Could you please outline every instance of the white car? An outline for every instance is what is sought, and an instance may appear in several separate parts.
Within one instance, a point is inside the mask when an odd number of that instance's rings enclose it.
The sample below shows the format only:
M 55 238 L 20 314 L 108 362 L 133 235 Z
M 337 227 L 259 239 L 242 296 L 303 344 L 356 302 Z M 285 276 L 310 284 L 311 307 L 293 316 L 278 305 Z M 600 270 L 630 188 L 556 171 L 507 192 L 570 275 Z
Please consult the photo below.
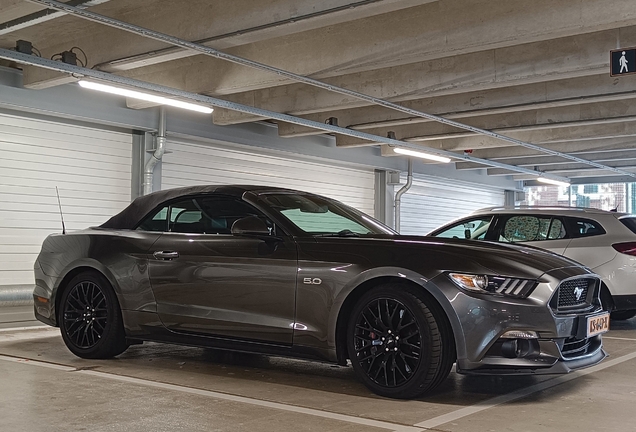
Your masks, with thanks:
M 614 212 L 585 208 L 522 206 L 524 207 L 500 207 L 481 209 L 466 217 L 456 220 L 429 233 L 430 236 L 517 243 L 534 246 L 549 250 L 580 262 L 602 277 L 603 281 L 601 298 L 606 308 L 612 311 L 612 319 L 623 320 L 636 316 L 636 216 Z

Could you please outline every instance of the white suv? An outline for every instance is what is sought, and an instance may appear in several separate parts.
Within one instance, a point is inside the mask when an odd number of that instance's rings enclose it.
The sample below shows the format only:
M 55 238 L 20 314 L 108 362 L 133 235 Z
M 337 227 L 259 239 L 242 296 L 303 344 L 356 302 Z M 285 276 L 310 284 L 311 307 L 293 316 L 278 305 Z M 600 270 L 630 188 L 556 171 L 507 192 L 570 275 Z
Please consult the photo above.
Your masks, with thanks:
M 478 210 L 467 217 L 454 221 L 431 232 L 430 236 L 517 243 L 534 246 L 549 250 L 580 262 L 602 277 L 603 283 L 601 298 L 608 309 L 612 311 L 612 319 L 623 320 L 636 316 L 636 216 L 587 208 L 549 207 L 524 207 L 501 207 Z

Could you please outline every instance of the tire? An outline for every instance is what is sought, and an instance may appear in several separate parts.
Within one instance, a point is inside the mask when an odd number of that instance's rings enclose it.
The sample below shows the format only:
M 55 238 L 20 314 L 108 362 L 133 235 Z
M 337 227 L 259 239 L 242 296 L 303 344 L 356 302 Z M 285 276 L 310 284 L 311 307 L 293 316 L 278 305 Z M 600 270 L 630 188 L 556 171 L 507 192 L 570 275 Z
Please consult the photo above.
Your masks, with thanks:
M 633 318 L 636 314 L 636 310 L 621 310 L 619 311 L 615 311 L 611 312 L 610 317 L 613 320 L 619 320 L 617 321 L 627 320 Z
M 439 385 L 447 378 L 455 358 L 454 340 L 450 329 L 439 306 L 433 302 L 425 300 L 424 294 L 415 288 L 399 284 L 384 284 L 370 290 L 362 296 L 353 309 L 347 328 L 347 345 L 348 353 L 354 369 L 359 378 L 371 391 L 381 396 L 400 399 L 416 398 L 432 390 Z
M 60 302 L 58 320 L 63 340 L 70 351 L 78 357 L 89 359 L 102 359 L 114 357 L 124 352 L 129 346 L 126 340 L 121 311 L 116 295 L 111 285 L 104 276 L 96 272 L 84 272 L 74 277 L 64 288 Z

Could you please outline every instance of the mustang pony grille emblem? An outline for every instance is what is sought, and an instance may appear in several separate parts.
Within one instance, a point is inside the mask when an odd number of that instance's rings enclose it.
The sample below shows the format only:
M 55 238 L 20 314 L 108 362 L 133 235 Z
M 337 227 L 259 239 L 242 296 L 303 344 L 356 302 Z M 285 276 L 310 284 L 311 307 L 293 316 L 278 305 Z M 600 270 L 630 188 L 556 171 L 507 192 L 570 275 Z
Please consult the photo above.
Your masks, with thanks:
M 576 287 L 573 292 L 575 296 L 577 301 L 579 301 L 583 295 L 584 289 L 579 287 Z

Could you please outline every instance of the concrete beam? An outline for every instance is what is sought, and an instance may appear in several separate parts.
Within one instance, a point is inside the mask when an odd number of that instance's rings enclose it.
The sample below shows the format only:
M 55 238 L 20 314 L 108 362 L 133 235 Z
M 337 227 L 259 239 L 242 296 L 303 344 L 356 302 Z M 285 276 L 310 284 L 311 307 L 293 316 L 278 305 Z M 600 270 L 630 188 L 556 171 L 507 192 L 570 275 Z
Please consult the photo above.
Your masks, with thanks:
M 588 165 L 577 163 L 569 163 L 557 166 L 549 165 L 541 165 L 536 167 L 537 172 L 538 171 L 566 176 L 568 176 L 573 173 L 578 173 L 593 170 L 597 170 L 599 169 Z M 636 163 L 633 158 L 632 160 L 626 160 L 616 161 L 606 164 L 609 166 L 622 169 L 636 169 Z M 507 169 L 495 168 L 490 168 L 486 170 L 488 175 L 511 175 L 515 173 Z
M 584 34 L 545 42 L 529 43 L 521 47 L 515 46 L 402 65 L 330 78 L 324 78 L 323 73 L 316 76 L 331 84 L 395 102 L 402 102 L 424 98 L 431 99 L 469 92 L 473 93 L 489 90 L 506 88 L 509 94 L 499 91 L 498 96 L 505 105 L 520 104 L 515 99 L 517 86 L 550 81 L 602 75 L 595 79 L 596 83 L 604 82 L 603 88 L 608 92 L 612 80 L 607 77 L 609 66 L 609 50 L 615 47 L 619 33 L 618 29 L 590 34 Z M 240 103 L 249 103 L 260 108 L 299 115 L 319 114 L 319 117 L 342 116 L 334 111 L 364 107 L 370 104 L 353 98 L 300 84 L 292 84 L 263 90 L 251 91 L 229 95 L 227 99 Z M 567 91 L 570 84 L 562 81 L 560 96 L 554 89 L 538 86 L 520 93 L 529 103 L 546 101 L 546 90 L 552 90 L 557 98 L 569 98 L 586 93 L 577 93 L 575 88 Z M 215 124 L 231 124 L 237 121 L 230 110 L 219 110 L 214 117 Z M 620 38 L 636 45 L 636 27 L 620 29 Z M 225 91 L 225 89 L 205 87 L 204 81 L 211 79 L 201 73 L 200 80 L 192 91 Z M 464 105 L 463 110 L 486 99 L 475 95 L 478 99 L 469 99 L 469 106 Z M 355 121 L 347 119 L 345 114 L 342 118 L 342 124 L 364 123 L 369 120 Z M 425 113 L 435 109 L 434 105 L 420 107 Z M 452 109 L 443 108 L 439 112 L 456 112 Z M 622 87 L 627 91 L 632 90 L 626 84 Z M 404 114 L 394 117 L 404 119 Z M 516 86 L 512 92 L 510 86 Z
M 619 138 L 602 138 L 577 141 L 572 141 L 568 139 L 561 142 L 545 143 L 541 146 L 560 152 L 576 154 L 580 152 L 611 152 L 615 151 L 636 148 L 636 135 L 627 135 Z M 517 159 L 523 159 L 528 157 L 543 156 L 544 154 L 538 152 L 527 148 L 509 146 L 511 147 L 505 147 L 476 150 L 472 154 L 477 157 L 496 160 Z
M 463 93 L 401 102 L 402 106 L 460 121 L 471 118 L 489 115 L 501 115 L 516 112 L 564 107 L 575 105 L 630 100 L 636 98 L 636 93 L 633 89 L 633 83 L 629 79 L 610 80 L 605 74 L 592 76 L 514 86 L 514 91 L 509 87 Z M 367 130 L 384 127 L 388 128 L 419 123 L 430 123 L 430 120 L 419 117 L 408 117 L 403 113 L 378 106 L 365 107 L 321 112 L 301 116 L 309 120 L 322 122 L 329 117 L 339 118 L 339 123 L 357 130 Z M 278 130 L 282 137 L 303 136 L 323 133 L 315 129 L 284 123 Z
M 576 150 L 581 143 L 587 140 L 594 140 L 597 144 L 600 139 L 622 138 L 624 142 L 626 138 L 636 136 L 636 121 L 624 121 L 619 123 L 584 125 L 514 132 L 507 131 L 505 135 L 527 142 L 547 147 L 548 143 L 561 143 L 568 142 L 577 143 L 572 147 Z M 430 140 L 418 143 L 426 147 L 436 148 L 453 151 L 475 150 L 475 157 L 483 157 L 481 150 L 498 148 L 493 152 L 500 155 L 509 154 L 499 151 L 505 148 L 509 148 L 521 150 L 523 148 L 517 146 L 511 147 L 510 143 L 484 136 L 469 136 L 449 139 Z M 537 154 L 536 150 L 529 153 L 521 152 L 518 154 Z
M 614 172 L 607 170 L 591 169 L 589 170 L 582 170 L 564 173 L 567 178 L 575 179 L 577 178 L 583 180 L 576 183 L 580 184 L 598 182 L 609 182 L 614 180 L 596 180 L 592 181 L 592 179 L 599 179 L 604 177 L 613 178 L 619 177 L 624 179 L 623 181 L 633 182 L 636 178 L 625 176 L 619 176 Z M 519 175 L 513 175 L 514 181 L 532 180 L 536 179 L 536 176 L 523 174 Z M 624 168 L 625 171 L 636 173 L 636 167 L 634 168 Z
M 67 74 L 49 70 L 47 69 L 26 66 L 23 68 L 24 74 L 24 81 L 30 83 L 24 87 L 26 88 L 37 90 L 76 82 L 80 79 Z
M 530 110 L 505 114 L 474 117 L 464 120 L 469 125 L 504 134 L 562 128 L 570 128 L 582 126 L 600 125 L 636 121 L 636 105 L 628 100 L 570 106 L 540 110 Z M 413 142 L 435 141 L 475 136 L 479 134 L 464 131 L 460 132 L 455 128 L 438 123 L 413 123 L 415 124 L 369 129 L 365 129 L 365 132 L 377 135 L 386 136 L 389 131 L 393 131 L 399 139 L 403 139 Z M 348 146 L 348 137 L 344 137 L 338 141 L 340 146 Z
M 591 177 L 571 178 L 571 185 L 597 184 L 600 183 L 623 183 L 628 182 L 630 183 L 634 181 L 634 178 L 630 176 L 618 175 L 609 176 Z M 523 180 L 524 186 L 546 186 L 546 184 L 535 180 L 529 179 L 524 181 Z
M 630 183 L 634 181 L 634 178 L 629 176 L 614 175 L 614 176 L 591 177 L 573 178 L 571 180 L 572 185 L 590 184 L 607 183 L 624 183 L 628 182 Z
M 540 169 L 544 169 L 548 167 L 571 164 L 571 160 L 556 156 L 544 155 L 546 156 L 534 156 L 522 158 L 497 159 L 497 162 L 531 168 L 536 167 Z M 569 153 L 585 159 L 608 165 L 611 165 L 615 162 L 630 160 L 632 161 L 636 160 L 636 150 L 627 150 L 622 148 L 613 151 L 601 152 L 575 152 Z M 460 170 L 475 169 L 483 169 L 484 165 L 472 162 L 456 162 L 456 169 Z
M 51 9 L 41 9 L 41 7 L 32 3 L 26 5 L 21 5 L 13 8 L 7 15 L 11 16 L 11 12 L 15 13 L 20 9 L 21 15 L 0 23 L 0 35 L 11 33 L 15 31 L 43 23 L 62 16 L 66 13 Z M 111 0 L 69 0 L 66 4 L 82 8 L 88 8 Z M 5 17 L 4 12 L 2 17 Z M 35 8 L 39 8 L 34 11 Z
M 13 20 L 18 19 L 24 16 L 44 9 L 42 6 L 27 2 L 23 0 L 0 0 L 0 14 L 2 22 L 8 22 Z

